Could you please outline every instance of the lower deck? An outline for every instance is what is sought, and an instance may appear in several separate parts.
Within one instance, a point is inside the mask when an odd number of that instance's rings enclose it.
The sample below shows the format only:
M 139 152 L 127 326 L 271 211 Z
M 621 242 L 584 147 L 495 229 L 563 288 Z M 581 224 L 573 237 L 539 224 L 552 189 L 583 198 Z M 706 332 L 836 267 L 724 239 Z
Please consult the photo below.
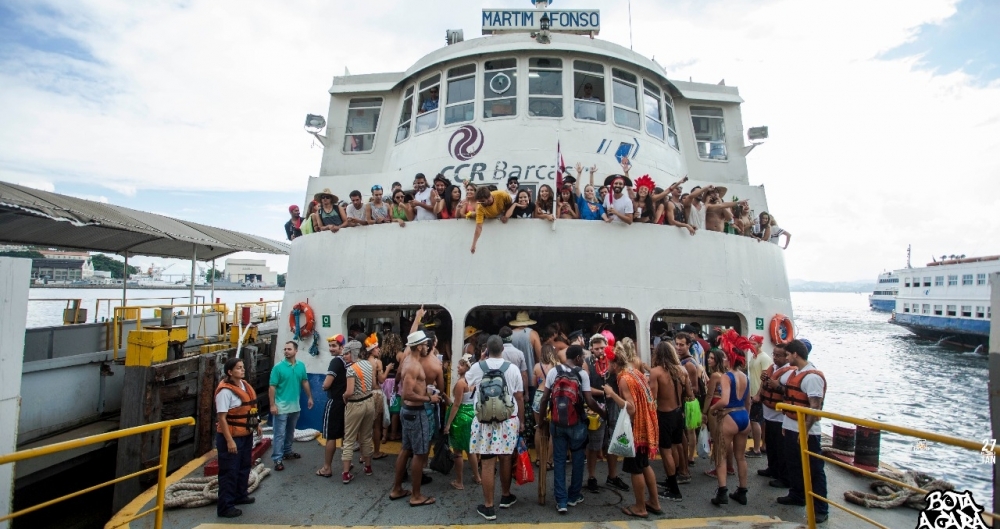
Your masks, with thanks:
M 322 465 L 323 449 L 317 440 L 295 443 L 295 450 L 303 455 L 302 459 L 287 461 L 283 472 L 271 471 L 252 495 L 256 498 L 255 504 L 242 506 L 243 516 L 233 519 L 217 518 L 214 504 L 202 507 L 174 509 L 165 512 L 163 527 L 171 529 L 206 528 L 234 526 L 279 528 L 308 525 L 315 527 L 369 527 L 414 526 L 430 527 L 476 525 L 485 523 L 474 508 L 483 501 L 481 488 L 474 484 L 466 464 L 464 490 L 455 490 L 448 485 L 452 478 L 433 473 L 433 482 L 423 487 L 422 494 L 436 498 L 436 504 L 422 507 L 408 507 L 406 500 L 389 501 L 398 443 L 389 443 L 382 448 L 391 456 L 373 462 L 374 475 L 366 476 L 357 469 L 355 480 L 346 486 L 339 478 L 339 449 L 334 460 L 334 478 L 324 479 L 313 474 Z M 641 520 L 624 516 L 619 507 L 632 504 L 633 492 L 622 492 L 602 486 L 607 473 L 606 463 L 599 462 L 596 475 L 602 485 L 598 494 L 584 490 L 585 502 L 563 515 L 556 514 L 552 490 L 553 471 L 548 472 L 548 502 L 543 506 L 537 503 L 538 483 L 512 484 L 512 493 L 518 497 L 517 503 L 509 509 L 498 509 L 496 522 L 506 526 L 547 524 L 570 528 L 585 527 L 685 528 L 708 527 L 753 528 L 787 528 L 804 527 L 805 508 L 779 505 L 773 500 L 787 491 L 767 486 L 768 479 L 757 475 L 756 471 L 766 466 L 766 458 L 748 459 L 748 506 L 731 503 L 717 508 L 709 502 L 717 487 L 716 479 L 704 475 L 709 463 L 701 458 L 692 469 L 692 482 L 681 486 L 684 499 L 680 502 L 660 501 L 664 515 Z M 868 490 L 869 479 L 856 477 L 841 469 L 826 465 L 829 497 L 840 504 L 847 490 Z M 914 527 L 919 512 L 906 508 L 886 510 L 857 507 L 861 513 L 889 527 Z M 147 509 L 155 504 L 155 488 L 146 492 L 112 519 L 106 527 L 153 528 L 151 515 L 122 527 L 118 519 Z M 864 522 L 832 506 L 829 521 L 819 527 L 834 529 L 865 527 Z M 211 452 L 171 476 L 172 482 L 185 476 L 203 476 L 202 465 L 212 456 Z M 664 476 L 662 461 L 651 462 L 659 480 Z M 731 476 L 730 491 L 736 487 L 736 476 Z

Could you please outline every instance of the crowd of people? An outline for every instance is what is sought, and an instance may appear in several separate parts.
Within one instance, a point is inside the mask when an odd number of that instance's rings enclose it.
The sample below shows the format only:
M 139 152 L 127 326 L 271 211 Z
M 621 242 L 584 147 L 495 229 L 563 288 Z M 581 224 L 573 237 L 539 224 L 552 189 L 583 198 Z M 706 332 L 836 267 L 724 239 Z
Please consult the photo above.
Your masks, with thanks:
M 370 199 L 366 203 L 359 190 L 351 191 L 349 203 L 343 202 L 327 188 L 316 194 L 304 217 L 296 204 L 289 207 L 290 219 L 284 227 L 289 241 L 306 234 L 324 231 L 336 232 L 343 228 L 395 222 L 402 227 L 409 221 L 460 219 L 474 219 L 477 225 L 471 250 L 474 254 L 484 219 L 497 219 L 504 223 L 511 219 L 582 219 L 626 224 L 643 223 L 671 225 L 695 235 L 698 230 L 717 231 L 750 237 L 779 244 L 782 234 L 784 238 L 783 248 L 787 248 L 791 234 L 781 228 L 767 211 L 754 215 L 748 200 L 724 201 L 729 189 L 723 186 L 696 186 L 684 193 L 685 177 L 665 188 L 658 187 L 650 175 L 644 175 L 633 182 L 629 176 L 631 165 L 627 157 L 621 159 L 622 174 L 608 176 L 602 185 L 595 184 L 596 165 L 587 169 L 589 180 L 584 184 L 584 166 L 576 163 L 576 178 L 567 172 L 561 179 L 562 185 L 557 191 L 547 184 L 540 185 L 536 193 L 520 184 L 518 177 L 509 177 L 504 190 L 492 185 L 478 186 L 470 181 L 455 185 L 441 174 L 435 176 L 431 186 L 422 172 L 415 175 L 412 190 L 404 190 L 399 182 L 393 182 L 387 202 L 381 185 L 372 186 Z
M 491 334 L 466 326 L 463 350 L 438 354 L 438 338 L 418 310 L 405 342 L 388 327 L 366 337 L 359 327 L 327 338 L 331 358 L 323 387 L 328 396 L 321 433 L 328 443 L 317 476 L 332 477 L 337 441 L 342 441 L 340 478 L 345 485 L 355 480 L 355 452 L 366 476 L 373 474 L 372 460 L 387 457 L 378 445 L 391 440 L 401 441 L 389 497 L 419 508 L 437 502 L 421 488 L 432 479 L 423 472 L 433 447 L 445 439 L 454 459 L 451 488 L 465 490 L 465 467 L 484 496 L 476 511 L 487 520 L 497 519 L 497 509 L 511 508 L 518 500 L 510 489 L 519 439 L 548 449 L 549 458 L 533 462 L 554 472 L 553 489 L 558 514 L 584 501 L 583 491 L 600 492 L 596 472 L 601 460 L 608 466 L 604 486 L 634 495 L 634 501 L 620 510 L 627 516 L 643 518 L 664 513 L 660 500 L 682 501 L 681 485 L 691 482 L 701 430 L 705 428 L 711 437 L 711 468 L 704 472 L 719 483 L 711 504 L 746 503 L 749 481 L 746 457 L 767 457 L 767 468 L 756 471 L 770 487 L 789 490 L 777 503 L 802 506 L 806 505 L 796 414 L 775 410 L 780 401 L 821 410 L 827 387 L 823 374 L 809 360 L 813 344 L 801 338 L 774 347 L 773 356 L 761 350 L 761 336 L 741 337 L 735 330 L 716 328 L 705 334 L 696 322 L 679 329 L 660 328 L 654 333 L 649 365 L 645 363 L 627 329 L 604 322 L 546 325 L 540 334 L 526 311 Z M 252 419 L 253 389 L 243 381 L 242 360 L 230 359 L 216 394 L 220 479 L 218 514 L 226 518 L 241 515 L 236 505 L 254 502 L 246 493 L 251 435 L 258 427 Z M 302 391 L 310 408 L 313 402 L 294 341 L 284 345 L 284 358 L 272 369 L 269 396 L 274 434 L 274 470 L 283 470 L 285 460 L 301 458 L 290 446 Z M 619 420 L 628 420 L 633 433 L 632 457 L 617 457 L 611 447 Z M 811 458 L 811 491 L 826 497 L 826 479 L 822 460 Z M 807 417 L 809 451 L 820 452 L 820 429 L 817 416 Z M 828 504 L 815 501 L 816 522 L 827 521 Z M 663 479 L 658 480 L 652 463 L 658 455 L 662 462 Z M 457 364 L 458 379 L 447 383 L 452 357 Z M 739 484 L 730 494 L 728 479 L 735 474 Z M 389 427 L 383 429 L 384 413 L 390 413 Z M 499 473 L 499 500 L 494 488 Z

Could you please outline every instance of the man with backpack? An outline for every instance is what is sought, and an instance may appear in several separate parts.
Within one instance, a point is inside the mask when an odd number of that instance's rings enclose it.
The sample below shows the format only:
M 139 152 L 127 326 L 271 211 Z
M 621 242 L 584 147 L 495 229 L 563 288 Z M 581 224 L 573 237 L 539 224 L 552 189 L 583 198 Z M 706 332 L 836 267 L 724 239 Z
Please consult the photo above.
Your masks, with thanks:
M 470 452 L 480 455 L 484 504 L 478 505 L 477 512 L 487 520 L 496 520 L 496 510 L 494 506 L 495 473 L 499 457 L 502 495 L 499 504 L 499 508 L 509 508 L 518 500 L 510 491 L 512 476 L 511 459 L 524 424 L 523 380 L 518 368 L 503 358 L 504 344 L 498 335 L 491 335 L 487 341 L 488 358 L 473 364 L 465 376 L 468 386 L 476 388 L 474 399 L 475 416 L 471 428 Z
M 584 408 L 584 404 L 606 420 L 606 413 L 592 397 L 588 371 L 584 369 L 584 349 L 579 345 L 572 345 L 566 351 L 566 364 L 558 364 L 548 372 L 545 382 L 545 389 L 541 399 L 540 410 L 547 410 L 551 401 L 551 422 L 550 431 L 553 444 L 554 478 L 554 494 L 559 514 L 566 514 L 569 506 L 575 506 L 584 500 L 582 493 L 585 462 L 585 450 L 588 440 L 587 417 Z M 570 488 L 566 490 L 566 454 L 568 449 L 572 455 L 572 470 Z M 542 418 L 542 428 L 546 427 L 547 418 Z

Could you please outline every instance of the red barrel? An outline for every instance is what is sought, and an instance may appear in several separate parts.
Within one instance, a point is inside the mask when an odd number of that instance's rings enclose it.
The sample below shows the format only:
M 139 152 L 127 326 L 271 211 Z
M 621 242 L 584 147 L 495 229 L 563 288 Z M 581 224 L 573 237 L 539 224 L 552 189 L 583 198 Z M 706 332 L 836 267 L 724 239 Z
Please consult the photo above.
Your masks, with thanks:
M 251 319 L 251 306 L 243 306 L 241 312 L 241 320 L 242 324 L 249 324 Z
M 879 464 L 880 442 L 880 430 L 870 428 L 862 426 L 857 427 L 855 446 L 855 464 L 878 468 Z
M 855 427 L 835 425 L 833 427 L 833 431 L 832 448 L 838 450 L 846 452 L 855 452 L 856 440 L 856 431 Z

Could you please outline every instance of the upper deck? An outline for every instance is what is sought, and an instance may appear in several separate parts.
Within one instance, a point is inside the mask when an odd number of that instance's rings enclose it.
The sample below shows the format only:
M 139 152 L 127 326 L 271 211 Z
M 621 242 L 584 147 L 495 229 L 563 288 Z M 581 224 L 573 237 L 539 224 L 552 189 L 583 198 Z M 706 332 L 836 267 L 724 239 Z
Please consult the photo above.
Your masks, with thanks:
M 428 53 L 405 72 L 340 76 L 333 79 L 320 178 L 310 180 L 309 196 L 327 186 L 343 197 L 352 189 L 367 190 L 371 183 L 408 182 L 417 171 L 432 176 L 440 172 L 456 183 L 470 177 L 475 183 L 496 183 L 514 175 L 529 186 L 555 180 L 555 150 L 558 141 L 567 164 L 597 165 L 602 176 L 614 170 L 621 155 L 630 156 L 634 176 L 649 173 L 665 186 L 687 174 L 692 182 L 723 184 L 744 199 L 748 192 L 739 189 L 749 184 L 739 93 L 735 87 L 670 80 L 661 65 L 617 44 L 579 35 L 553 34 L 549 43 L 541 44 L 526 33 L 511 33 L 462 41 Z

